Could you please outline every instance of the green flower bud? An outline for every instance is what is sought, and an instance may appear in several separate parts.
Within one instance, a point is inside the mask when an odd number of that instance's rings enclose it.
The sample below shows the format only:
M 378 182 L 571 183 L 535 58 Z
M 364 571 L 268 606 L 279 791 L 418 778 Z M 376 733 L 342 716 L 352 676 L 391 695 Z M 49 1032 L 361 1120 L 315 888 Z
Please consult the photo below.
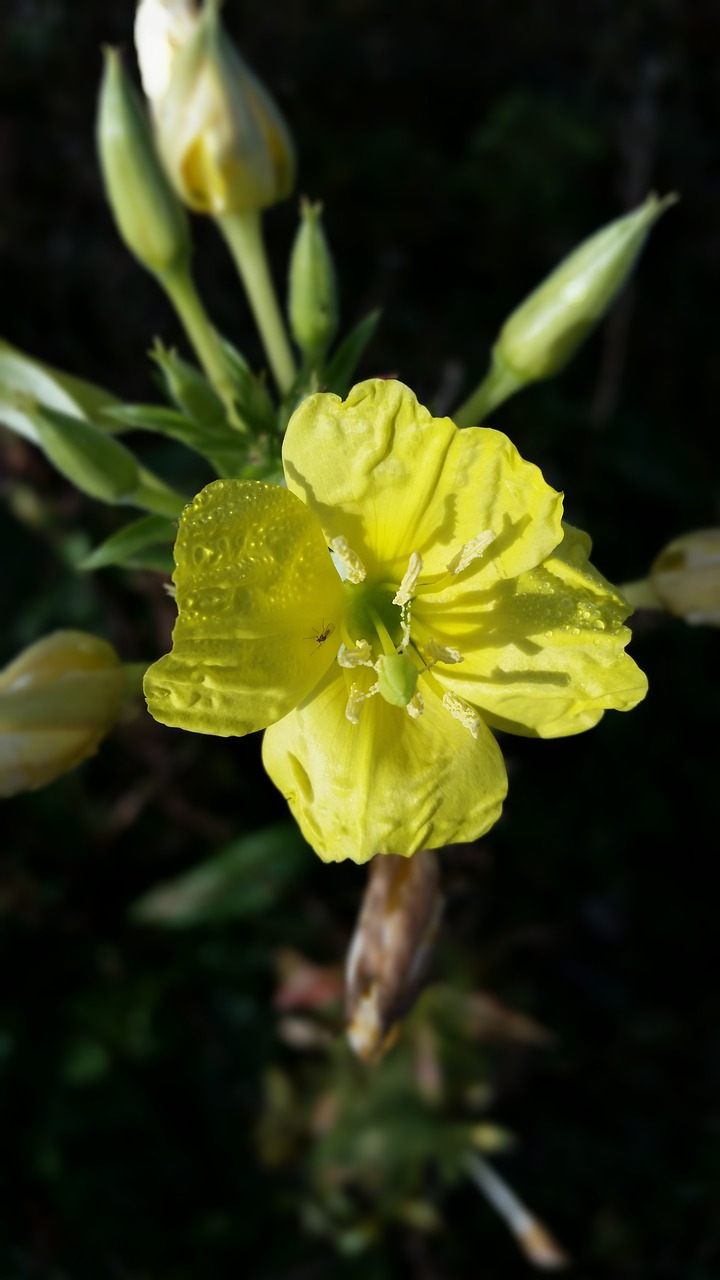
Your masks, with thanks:
M 294 244 L 290 262 L 288 307 L 291 329 L 296 342 L 311 363 L 319 363 L 336 332 L 338 320 L 335 274 L 332 260 L 321 222 L 322 205 L 311 203 L 303 198 L 300 204 L 301 221 Z
M 720 529 L 699 530 L 682 536 L 668 544 L 654 562 L 650 571 L 650 583 L 663 607 L 673 614 L 684 618 L 688 623 L 720 626 Z
M 153 99 L 158 143 L 169 176 L 184 202 L 193 210 L 218 216 L 260 210 L 289 196 L 294 182 L 295 160 L 289 131 L 274 101 L 241 58 L 223 28 L 218 15 L 218 0 L 208 0 L 198 21 L 172 60 L 167 88 Z M 153 56 L 143 45 L 142 29 L 135 29 L 147 84 Z
M 89 634 L 68 631 L 55 633 L 28 647 L 0 673 L 0 797 L 6 797 L 47 785 L 95 753 L 100 742 L 119 716 L 129 691 L 127 670 L 110 644 Z
M 608 309 L 630 274 L 654 223 L 677 198 L 673 195 L 660 200 L 653 194 L 632 213 L 608 224 L 584 242 L 561 263 L 506 321 L 493 351 L 494 363 L 520 383 L 552 377 L 562 369 Z
M 138 96 L 126 75 L 119 54 L 110 48 L 106 53 L 104 74 L 100 93 L 97 123 L 97 143 L 106 192 L 119 233 L 129 249 L 145 267 L 160 275 L 189 259 L 190 239 L 186 215 L 170 185 L 155 150 L 150 126 Z
M 60 473 L 81 491 L 101 501 L 114 503 L 129 499 L 136 491 L 141 479 L 138 463 L 133 454 L 116 438 L 85 421 L 36 404 L 29 413 L 44 452 Z

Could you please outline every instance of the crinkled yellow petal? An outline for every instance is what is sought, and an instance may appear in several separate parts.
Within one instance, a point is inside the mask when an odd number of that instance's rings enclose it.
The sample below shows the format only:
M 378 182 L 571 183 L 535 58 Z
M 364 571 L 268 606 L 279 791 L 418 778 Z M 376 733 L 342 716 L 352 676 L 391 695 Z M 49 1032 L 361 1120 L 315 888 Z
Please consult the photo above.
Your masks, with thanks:
M 256 482 L 220 480 L 208 485 L 183 512 L 175 550 L 178 618 L 173 634 L 173 649 L 146 672 L 145 691 L 151 714 L 164 724 L 221 736 L 241 735 L 267 726 L 288 713 L 322 678 L 341 644 L 338 623 L 345 595 L 315 516 L 301 501 L 282 487 Z
M 474 591 L 470 580 L 445 593 L 444 598 L 415 602 L 415 616 L 439 643 L 458 648 L 464 661 L 456 666 L 435 666 L 432 673 L 445 687 L 477 706 L 491 725 L 517 733 L 551 738 L 580 732 L 595 725 L 606 709 L 629 710 L 638 703 L 647 691 L 647 679 L 624 650 L 632 633 L 622 624 L 631 610 L 622 597 L 588 562 L 591 541 L 583 534 L 566 525 L 564 542 L 541 566 L 489 591 Z
M 412 550 L 423 556 L 423 578 L 444 571 L 463 545 L 489 531 L 495 536 L 476 565 L 487 584 L 514 576 L 540 563 L 561 540 L 562 497 L 545 482 L 538 468 L 522 459 L 505 435 L 487 428 L 458 429 L 449 418 L 434 419 L 408 388 L 398 381 L 374 379 L 355 386 L 344 403 L 335 395 L 321 393 L 303 400 L 290 421 L 282 453 L 288 486 L 314 509 L 329 541 L 341 535 L 365 563 L 369 576 L 381 571 L 388 580 L 401 579 Z
M 361 864 L 378 852 L 409 856 L 419 849 L 472 840 L 484 834 L 498 818 L 508 785 L 502 755 L 490 731 L 480 723 L 477 739 L 445 709 L 433 692 L 425 692 L 425 711 L 417 720 L 377 695 L 363 704 L 358 725 L 349 723 L 345 714 L 348 692 L 343 675 L 331 670 L 319 690 L 265 733 L 262 755 L 267 772 L 286 798 L 304 836 L 324 861 L 351 859 Z

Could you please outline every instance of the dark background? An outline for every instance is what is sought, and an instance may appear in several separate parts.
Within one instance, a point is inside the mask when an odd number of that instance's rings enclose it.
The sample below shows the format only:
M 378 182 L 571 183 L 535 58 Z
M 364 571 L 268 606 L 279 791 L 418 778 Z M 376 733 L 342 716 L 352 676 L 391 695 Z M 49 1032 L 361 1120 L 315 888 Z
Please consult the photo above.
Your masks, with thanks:
M 228 0 L 225 17 L 247 59 L 272 89 L 291 123 L 300 156 L 299 191 L 322 200 L 337 262 L 345 327 L 379 304 L 385 316 L 359 373 L 397 373 L 428 403 L 466 394 L 479 378 L 501 319 L 574 243 L 654 190 L 682 195 L 654 232 L 632 287 L 563 377 L 522 394 L 492 418 L 565 494 L 569 518 L 593 534 L 597 567 L 618 583 L 640 577 L 670 537 L 719 522 L 720 12 L 711 0 L 565 4 L 287 0 L 264 7 Z M 341 960 L 365 879 L 362 870 L 309 863 L 292 897 L 235 925 L 176 934 L 131 926 L 127 907 L 141 892 L 198 861 L 234 836 L 283 817 L 280 801 L 259 768 L 257 741 L 221 743 L 166 731 L 137 713 L 86 767 L 42 792 L 3 803 L 0 878 L 0 1132 L 0 1278 L 9 1280 L 179 1280 L 243 1275 L 295 1280 L 338 1275 L 513 1278 L 526 1268 L 490 1211 L 462 1186 L 445 1199 L 446 1231 L 428 1238 L 395 1226 L 361 1259 L 343 1258 L 297 1224 L 299 1170 L 261 1168 L 251 1136 L 268 1062 L 290 1058 L 274 1036 L 272 954 L 289 943 L 322 964 Z M 476 855 L 448 856 L 449 926 L 439 947 L 439 973 L 454 969 L 554 1030 L 552 1048 L 496 1062 L 497 1116 L 520 1140 L 499 1165 L 576 1258 L 578 1276 L 711 1280 L 720 1268 L 717 1210 L 720 1187 L 720 1004 L 717 993 L 718 632 L 642 614 L 631 651 L 651 680 L 648 700 L 628 717 L 610 713 L 590 735 L 549 744 L 504 738 L 512 785 L 505 815 Z M 144 356 L 153 334 L 183 344 L 162 296 L 120 246 L 104 202 L 93 149 L 94 111 L 103 41 L 131 47 L 131 0 L 3 0 L 0 28 L 0 330 L 15 345 L 132 400 L 156 397 Z M 173 613 L 156 574 L 75 574 L 73 564 L 121 519 L 65 486 L 31 447 L 2 435 L 0 660 L 55 627 L 81 626 L 112 639 L 126 660 L 151 660 L 166 648 Z M 197 224 L 197 273 L 215 321 L 257 365 L 261 353 L 213 226 Z M 292 201 L 268 214 L 267 236 L 280 282 L 296 220 Z M 145 442 L 145 458 L 191 490 L 204 481 L 187 458 Z

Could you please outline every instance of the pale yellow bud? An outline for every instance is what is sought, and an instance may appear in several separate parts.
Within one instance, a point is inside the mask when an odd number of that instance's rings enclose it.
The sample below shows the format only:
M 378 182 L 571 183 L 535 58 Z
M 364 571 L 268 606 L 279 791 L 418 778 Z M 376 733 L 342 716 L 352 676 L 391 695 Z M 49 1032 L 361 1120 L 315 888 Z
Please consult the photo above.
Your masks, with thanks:
M 655 593 L 668 612 L 685 619 L 688 623 L 720 626 L 720 529 L 716 528 L 686 534 L 669 543 L 652 564 L 650 575 L 650 582 Z
M 0 673 L 0 798 L 47 785 L 96 752 L 101 740 L 116 720 L 128 694 L 127 670 L 110 644 L 94 636 L 82 632 L 67 631 L 51 634 L 27 648 Z
M 166 92 L 169 84 L 172 66 L 177 52 L 187 41 L 197 24 L 199 15 L 193 0 L 141 0 L 136 13 L 134 32 L 134 38 L 143 88 L 146 96 L 152 104 Z
M 185 15 L 165 39 L 165 53 L 139 54 L 152 91 L 158 143 L 166 169 L 179 195 L 191 209 L 216 216 L 260 210 L 288 196 L 293 186 L 295 167 L 293 147 L 287 126 L 273 100 L 239 55 L 220 23 L 217 0 L 208 0 L 197 22 Z M 179 32 L 190 27 L 182 47 L 175 52 Z M 156 36 L 156 49 L 162 49 L 162 40 Z

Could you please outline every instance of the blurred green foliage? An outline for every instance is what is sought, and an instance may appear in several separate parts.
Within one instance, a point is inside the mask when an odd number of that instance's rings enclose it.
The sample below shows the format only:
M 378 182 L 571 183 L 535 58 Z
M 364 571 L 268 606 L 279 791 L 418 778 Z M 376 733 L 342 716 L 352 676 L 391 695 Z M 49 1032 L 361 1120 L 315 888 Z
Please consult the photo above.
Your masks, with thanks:
M 348 1075 L 377 1132 L 422 1135 L 440 1121 L 418 1098 L 406 1069 L 413 1030 L 389 1056 L 370 1100 L 368 1073 L 322 1041 L 303 1050 L 288 1043 L 276 1005 L 278 954 L 291 947 L 322 967 L 342 960 L 365 879 L 357 867 L 323 867 L 308 850 L 288 854 L 287 874 L 248 861 L 249 889 L 215 899 L 227 909 L 181 930 L 141 923 L 136 906 L 177 876 L 196 876 L 221 849 L 252 850 L 259 830 L 288 816 L 259 765 L 258 742 L 196 739 L 149 723 L 140 708 L 86 767 L 43 791 L 4 803 L 0 820 L 0 1275 L 3 1280 L 164 1280 L 423 1276 L 501 1280 L 521 1273 L 515 1246 L 466 1180 L 441 1193 L 437 1169 L 416 1151 L 400 1169 L 406 1192 L 441 1212 L 445 1230 L 391 1217 L 366 1189 L 312 1212 L 322 1168 L 347 1159 L 361 1129 L 340 1129 L 314 1144 L 303 1126 L 317 1098 Z M 300 190 L 324 202 L 324 224 L 337 261 L 344 328 L 383 307 L 360 373 L 398 373 L 427 403 L 467 392 L 482 373 L 493 337 L 506 314 L 578 240 L 655 189 L 683 197 L 654 233 L 631 291 L 562 379 L 527 391 L 493 419 L 567 496 L 568 517 L 594 535 L 596 564 L 613 580 L 638 578 L 671 536 L 720 521 L 717 351 L 720 250 L 718 14 L 701 0 L 554 6 L 409 2 L 291 0 L 265 9 L 228 0 L 225 16 L 245 55 L 271 87 L 292 125 L 301 158 Z M 716 1206 L 720 1188 L 719 1025 L 716 933 L 717 633 L 661 618 L 639 617 L 632 652 L 651 678 L 649 699 L 629 717 L 609 716 L 588 736 L 549 744 L 504 738 L 512 784 L 504 818 L 481 847 L 446 855 L 448 906 L 437 971 L 455 990 L 486 990 L 552 1029 L 557 1039 L 541 1052 L 509 1043 L 454 1070 L 453 1040 L 443 1033 L 446 1070 L 493 1079 L 493 1119 L 519 1138 L 497 1164 L 573 1255 L 583 1278 L 712 1280 L 720 1264 Z M 145 354 L 155 335 L 187 352 L 162 296 L 122 248 L 104 203 L 92 142 L 101 41 L 130 43 L 131 0 L 5 0 L 0 57 L 0 272 L 4 332 L 19 348 L 141 404 L 157 399 Z M 66 486 L 29 444 L 2 436 L 0 661 L 54 627 L 82 627 L 109 638 L 129 662 L 164 652 L 174 613 L 158 575 L 145 569 L 78 574 L 76 568 L 122 519 Z M 198 278 L 219 325 L 257 367 L 261 353 L 213 228 L 196 224 Z M 191 491 L 209 479 L 189 451 L 147 438 L 142 461 Z M 284 1088 L 297 1100 L 289 1160 L 269 1160 L 261 1139 Z M 285 270 L 296 214 L 290 202 L 266 220 L 278 281 Z M 451 1087 L 449 1122 L 468 1119 L 462 1089 Z M 339 1256 L 328 1223 L 342 1222 L 351 1242 Z

